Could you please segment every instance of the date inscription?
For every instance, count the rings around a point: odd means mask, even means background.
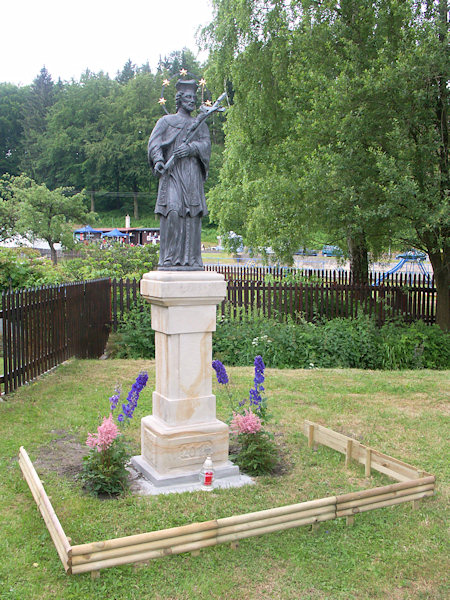
[[[179,458],[182,460],[189,460],[198,458],[202,458],[211,455],[212,451],[212,446],[211,442],[202,442],[200,443],[187,444],[180,447],[180,451]]]

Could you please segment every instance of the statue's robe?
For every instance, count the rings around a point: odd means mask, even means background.
[[[160,177],[157,201],[155,211],[160,217],[160,251],[159,268],[197,270],[203,269],[201,254],[201,217],[208,214],[204,191],[204,183],[208,174],[211,147],[209,131],[204,121],[199,127],[189,145],[192,149],[193,155],[173,160],[172,167]],[[158,161],[167,162],[175,149],[183,143],[190,127],[194,121],[193,117],[177,113],[162,117],[156,124],[149,139],[148,150],[149,163],[153,169]]]

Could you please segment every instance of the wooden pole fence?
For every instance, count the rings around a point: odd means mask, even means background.
[[[348,525],[353,525],[355,514],[408,502],[416,506],[419,500],[434,495],[435,477],[425,472],[359,443],[353,439],[309,421],[305,421],[304,430],[310,447],[320,442],[345,454],[346,467],[353,458],[365,467],[366,474],[372,468],[389,475],[399,481],[393,484],[279,507],[156,531],[124,537],[72,546],[61,525],[39,478],[24,448],[20,448],[19,465],[46,524],[66,572],[70,574],[79,574],[89,572],[96,574],[100,569],[188,552],[196,554],[202,549],[229,542],[236,549],[239,540],[302,526],[312,526],[314,530],[319,523],[344,516]]]

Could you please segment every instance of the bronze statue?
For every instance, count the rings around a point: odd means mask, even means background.
[[[208,175],[211,147],[209,131],[205,121],[206,117],[215,110],[220,110],[219,103],[223,96],[210,108],[204,108],[196,119],[190,115],[196,107],[197,84],[195,80],[180,80],[176,83],[176,114],[168,114],[159,119],[150,136],[148,147],[148,159],[155,175],[160,178],[155,212],[160,217],[160,247],[159,270],[204,270],[201,255],[201,221],[203,216],[208,214],[204,191],[204,183]]]

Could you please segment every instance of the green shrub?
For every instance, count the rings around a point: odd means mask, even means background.
[[[151,311],[150,306],[147,302],[139,301],[137,305],[130,309],[124,316],[118,327],[117,333],[113,338],[113,343],[108,349],[112,357],[119,358],[154,358],[155,354],[155,338],[154,331],[151,326]]]
[[[273,436],[265,430],[262,430],[251,434],[245,433],[239,434],[236,438],[236,442],[235,454],[232,449],[231,460],[237,464],[242,471],[250,475],[260,475],[272,473],[279,459],[277,448],[273,440]]]
[[[82,280],[106,277],[117,278],[141,279],[144,273],[153,270],[157,262],[158,247],[148,244],[141,246],[131,246],[124,244],[114,243],[109,247],[101,247],[94,243],[85,246],[81,245],[76,248],[82,256],[62,262],[61,268],[71,280]]]
[[[279,368],[337,368],[386,369],[449,368],[450,337],[437,326],[428,326],[421,322],[410,324],[399,322],[388,323],[379,328],[373,318],[362,315],[353,320],[341,318],[311,323],[289,319],[282,321],[267,319],[258,314],[241,315],[241,319],[234,319],[228,312],[218,317],[217,330],[213,337],[213,356],[226,364],[237,366],[251,365],[254,354],[263,355],[267,366]]]
[[[125,465],[127,464],[131,456],[126,445],[121,436],[118,436],[107,449],[98,452],[96,448],[91,448],[86,456],[83,457],[83,467],[80,476],[84,486],[89,492],[95,495],[100,495],[104,494],[112,496],[121,495],[127,488],[127,482],[128,472]]]
[[[436,325],[429,326],[419,321],[411,324],[397,323],[393,322],[383,326],[380,331],[380,356],[381,368],[390,369],[416,369],[421,368],[444,369],[449,367],[450,345],[450,335],[444,332]]]
[[[12,289],[28,288],[37,286],[58,284],[69,280],[59,266],[54,266],[50,260],[41,256],[38,250],[30,248],[0,248],[0,290],[5,291]]]
[[[216,331],[213,336],[213,357],[230,366],[243,366],[252,365],[255,355],[263,355],[266,366],[278,368],[349,368],[372,369],[417,369],[421,368],[444,369],[450,367],[450,337],[435,325],[429,326],[420,321],[410,324],[399,321],[387,323],[380,328],[376,325],[375,319],[362,315],[354,319],[340,318],[312,323],[299,319],[297,323],[290,318],[281,321],[266,318],[259,312],[241,313],[238,320],[228,310],[222,315],[218,315]],[[151,326],[151,313],[149,304],[142,302],[125,314],[114,340],[112,355],[119,358],[154,358],[155,352],[154,332]]]

